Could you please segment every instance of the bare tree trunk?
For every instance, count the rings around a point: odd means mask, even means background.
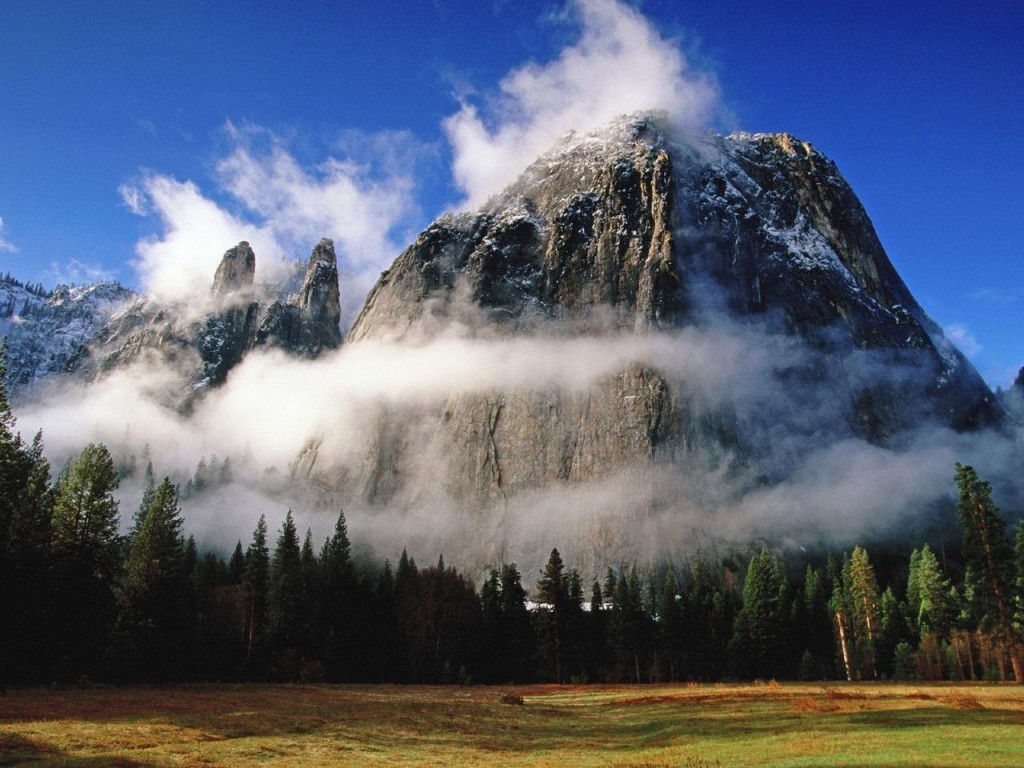
[[[847,680],[852,682],[852,672],[850,662],[848,645],[846,635],[844,620],[841,612],[837,611],[835,615],[839,635],[842,654]]]

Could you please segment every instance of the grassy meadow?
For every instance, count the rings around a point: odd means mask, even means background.
[[[222,685],[73,690],[12,690],[0,695],[0,765],[71,766],[503,766],[607,766],[624,768],[778,766],[1024,766],[1024,688],[993,685],[771,684],[719,685],[481,687]],[[519,696],[523,705],[502,700]]]

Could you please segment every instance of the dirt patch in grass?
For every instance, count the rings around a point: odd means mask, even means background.
[[[691,703],[699,700],[699,697],[691,697],[683,695],[650,695],[616,700],[608,705],[625,707],[669,703]]]
[[[981,709],[983,706],[975,696],[967,693],[959,693],[942,700],[942,702],[951,706],[957,709]]]
[[[825,695],[832,700],[862,700],[868,698],[867,695],[861,692],[844,690],[831,687],[827,687],[825,690]]]
[[[920,766],[1024,766],[1024,746],[1018,737],[1024,717],[1024,688],[1005,686],[907,686],[876,684],[764,684],[760,685],[711,685],[470,687],[366,686],[193,686],[72,691],[10,691],[0,698],[0,765],[231,766],[235,768],[272,764],[286,767],[387,765],[391,768],[462,766],[548,768],[570,764],[582,768],[709,768],[721,766],[898,765],[900,755],[915,754]],[[502,704],[505,695],[523,697],[526,707]]]
[[[797,711],[807,713],[830,713],[840,711],[840,707],[836,704],[830,701],[809,697],[805,697],[795,700],[794,707]]]

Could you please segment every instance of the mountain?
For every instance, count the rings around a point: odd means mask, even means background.
[[[895,448],[922,424],[967,431],[998,422],[1002,414],[986,384],[918,304],[891,264],[862,206],[834,164],[813,147],[786,134],[687,135],[674,132],[650,116],[635,116],[590,134],[568,136],[502,193],[475,212],[445,215],[428,227],[379,279],[348,335],[348,343],[421,344],[455,334],[467,339],[534,340],[539,351],[585,338],[606,340],[610,357],[630,338],[637,351],[615,370],[575,389],[552,385],[539,376],[536,385],[496,386],[485,392],[460,392],[417,407],[382,408],[359,461],[331,461],[313,440],[297,469],[324,487],[375,505],[413,506],[445,499],[476,510],[505,506],[516,494],[604,481],[630,474],[666,471],[680,475],[695,467],[747,476],[748,487],[781,482],[812,448],[849,439]],[[720,340],[722,370],[704,390],[675,355],[693,354],[686,344],[694,337]],[[760,397],[725,396],[710,389],[732,389],[747,376]],[[726,371],[737,343],[749,352],[750,368]],[[781,349],[789,356],[755,366],[756,359]],[[706,365],[716,366],[713,344]],[[672,505],[672,497],[650,503]]]
[[[101,383],[124,369],[132,387],[114,390],[128,404],[153,399],[176,413],[174,446],[140,419],[120,430],[119,416],[108,420],[106,439],[140,442],[113,446],[125,458],[162,448],[169,463],[213,450],[230,460],[232,478],[189,499],[197,515],[301,506],[345,511],[373,547],[415,542],[463,562],[489,566],[511,557],[523,565],[541,564],[554,543],[584,572],[600,573],[608,563],[659,562],[719,537],[735,542],[768,535],[799,543],[880,533],[933,511],[947,497],[952,464],[984,453],[981,437],[1014,428],[1022,387],[997,400],[974,369],[918,304],[890,261],[858,199],[831,159],[789,134],[691,134],[675,130],[653,115],[622,118],[596,132],[568,135],[502,192],[474,211],[446,214],[427,227],[381,276],[343,340],[336,255],[331,240],[321,240],[289,285],[269,287],[255,281],[257,256],[244,240],[224,253],[209,290],[182,306],[111,289],[61,289],[51,297],[14,284],[0,298],[11,332],[12,373],[24,382],[56,372]],[[66,313],[47,326],[17,319],[95,292],[75,334]],[[89,392],[43,398],[36,413],[61,413]],[[57,437],[69,451],[88,440],[74,431]],[[987,456],[1012,456],[1015,448],[1002,445]],[[192,467],[174,466],[182,482]],[[254,356],[269,347],[287,353]]]
[[[254,347],[277,346],[296,356],[312,357],[341,344],[338,275],[333,242],[324,238],[312,251],[301,287],[297,295],[270,297],[261,294],[254,284],[256,256],[246,240],[225,252],[215,274],[209,297],[196,297],[202,311],[166,305],[145,295],[119,309],[83,348],[77,365],[78,373],[93,377],[147,358],[166,365],[181,377],[180,408],[188,409],[197,394],[223,383],[231,371]]]
[[[8,275],[0,279],[0,336],[5,337],[7,346],[7,385],[10,392],[15,393],[38,381],[68,372],[75,366],[82,347],[92,339],[116,309],[136,296],[133,292],[114,282],[105,282],[81,287],[60,285],[51,293],[39,287],[28,287]]]
[[[1021,368],[1014,382],[1008,390],[1000,393],[1001,397],[1000,400],[1001,404],[1013,420],[1018,424],[1024,425],[1024,368]]]

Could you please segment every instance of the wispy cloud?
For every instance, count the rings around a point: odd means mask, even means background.
[[[692,69],[678,44],[665,38],[640,12],[618,0],[572,0],[571,12],[582,28],[578,42],[563,49],[555,59],[545,64],[530,63],[510,71],[499,84],[499,93],[479,106],[463,95],[460,109],[444,121],[444,128],[453,149],[453,179],[466,196],[466,205],[479,203],[508,184],[531,161],[569,130],[584,131],[599,127],[619,115],[644,110],[663,111],[680,127],[702,127],[710,121],[718,105],[718,89],[712,75]]]
[[[111,271],[97,264],[87,264],[75,258],[65,262],[52,261],[47,270],[47,275],[55,284],[74,285],[85,285],[112,280],[113,276]]]
[[[5,232],[5,225],[3,219],[0,217],[0,252],[14,252],[18,249],[7,239]]]
[[[982,351],[983,347],[977,340],[968,328],[961,324],[954,323],[946,326],[943,330],[945,334],[950,341],[968,357],[973,357]]]
[[[975,290],[970,294],[970,298],[976,301],[991,305],[1004,306],[1012,304],[1020,300],[1022,295],[1018,292],[997,288],[986,287]]]
[[[380,273],[400,251],[395,232],[417,209],[414,197],[413,168],[399,161],[416,153],[416,142],[406,134],[365,135],[358,143],[351,134],[338,141],[354,154],[339,156],[329,153],[310,163],[299,159],[285,139],[264,127],[227,123],[225,131],[231,146],[227,154],[216,162],[216,175],[206,191],[195,180],[182,181],[161,173],[144,172],[138,180],[119,188],[123,204],[137,215],[158,217],[161,232],[137,243],[135,267],[146,291],[167,301],[187,302],[208,288],[222,252],[242,239],[250,241],[257,256],[257,280],[273,284],[287,271],[287,262],[304,258],[321,236],[334,238],[344,279],[343,300],[352,313]]]
[[[121,184],[118,189],[118,193],[125,207],[134,214],[140,216],[145,216],[149,214],[146,194],[138,184]]]

